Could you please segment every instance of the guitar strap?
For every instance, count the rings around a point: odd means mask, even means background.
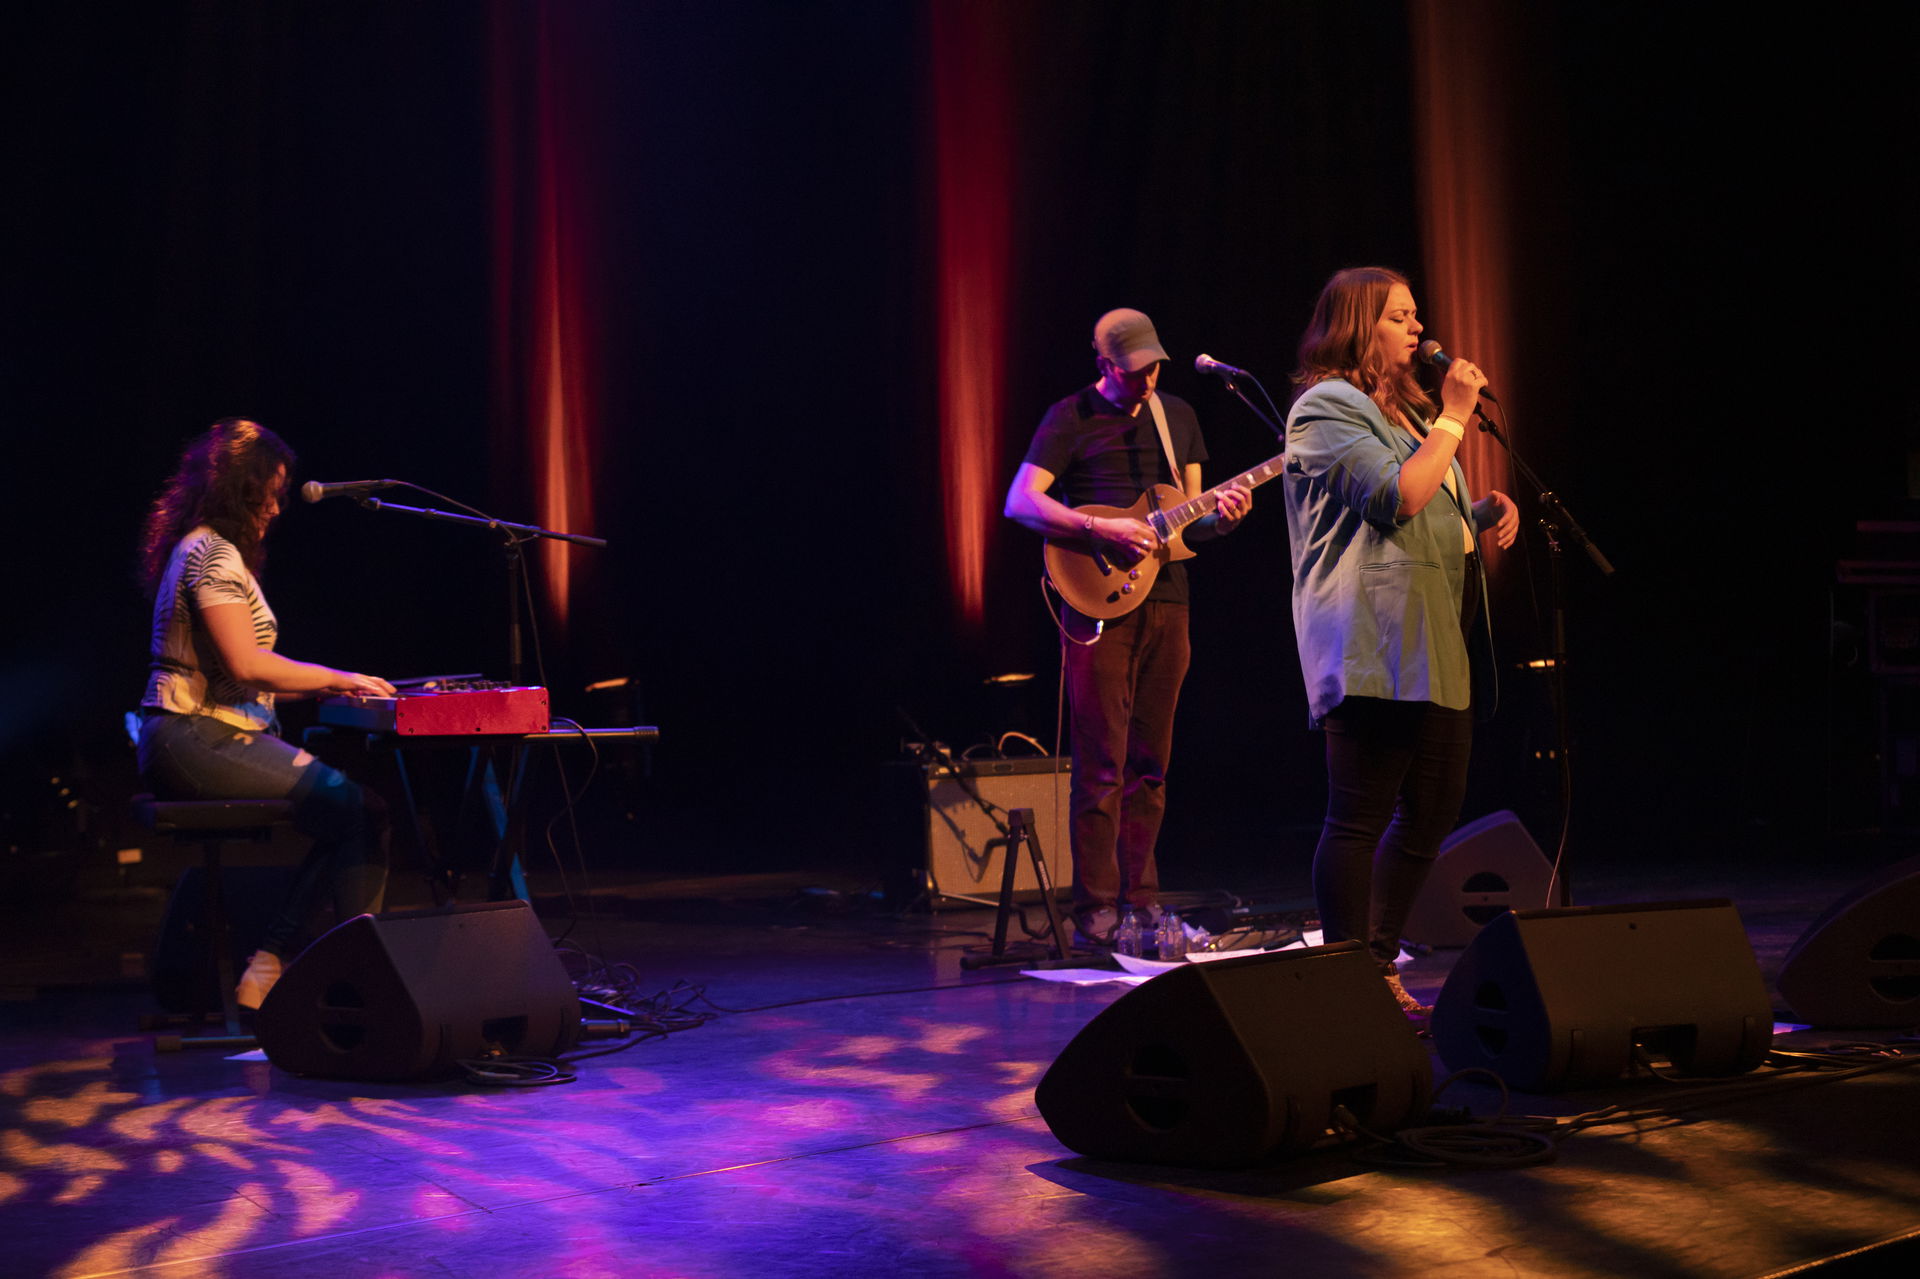
[[[1157,427],[1159,437],[1172,479],[1173,486],[1183,494],[1186,493],[1184,478],[1177,463],[1171,441],[1164,407],[1156,392],[1149,395],[1148,403]]]

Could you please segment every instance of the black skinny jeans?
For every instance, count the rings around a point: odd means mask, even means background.
[[[1472,710],[1451,710],[1430,702],[1405,702],[1349,696],[1324,721],[1330,800],[1313,864],[1313,880],[1326,942],[1362,940],[1384,971],[1391,971],[1408,911],[1424,883],[1440,845],[1456,823],[1465,794],[1472,733]]]

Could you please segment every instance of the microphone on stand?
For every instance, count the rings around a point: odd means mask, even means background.
[[[1439,369],[1444,372],[1452,362],[1453,357],[1447,355],[1437,341],[1429,339],[1420,343],[1417,352],[1418,358],[1423,362]],[[1478,394],[1489,402],[1498,403],[1497,397],[1488,386],[1482,386]]]
[[[313,503],[330,497],[347,496],[357,497],[380,490],[400,486],[405,482],[391,479],[324,483],[310,480],[301,486],[301,496],[306,502]]]
[[[1216,360],[1204,353],[1197,356],[1194,361],[1195,371],[1205,374],[1213,374],[1227,379],[1240,378],[1251,378],[1252,375],[1243,370]]]

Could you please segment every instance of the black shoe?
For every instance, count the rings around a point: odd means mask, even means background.
[[[1113,944],[1113,936],[1119,921],[1118,913],[1114,908],[1104,907],[1074,915],[1074,942],[1078,945],[1110,949]]]

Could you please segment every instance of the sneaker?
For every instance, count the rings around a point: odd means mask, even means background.
[[[1108,907],[1103,907],[1074,915],[1075,943],[1082,945],[1104,947],[1111,947],[1113,935],[1119,921],[1118,910]]]
[[[256,951],[250,957],[248,965],[237,986],[236,995],[239,1007],[251,1011],[258,1010],[282,974],[281,957],[265,951]]]
[[[1385,975],[1386,983],[1403,1013],[1410,1018],[1423,1019],[1430,1017],[1433,1011],[1432,1006],[1424,1004],[1406,989],[1396,973],[1389,973]]]

